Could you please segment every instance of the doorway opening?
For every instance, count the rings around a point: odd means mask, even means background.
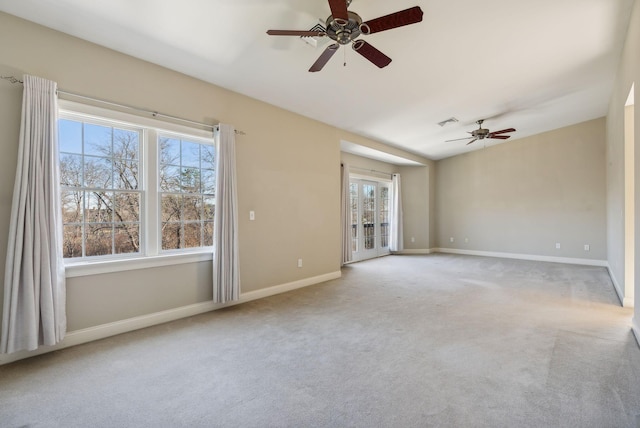
[[[624,116],[624,288],[623,307],[634,306],[635,270],[636,239],[635,210],[635,143],[634,120],[635,111],[634,102],[634,89],[635,83],[631,88],[625,105]]]
[[[389,244],[390,222],[390,216],[389,212],[391,183],[387,181],[376,181],[372,179],[366,179],[350,178],[351,243],[352,247],[353,261],[360,261],[390,254]]]

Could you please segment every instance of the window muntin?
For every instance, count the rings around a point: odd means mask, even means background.
[[[212,245],[215,177],[214,163],[205,161],[207,156],[212,159],[215,155],[215,145],[209,132],[63,100],[60,104],[59,138],[61,169],[64,173],[62,191],[64,226],[64,255],[66,264],[75,268],[87,262],[92,262],[108,261],[112,269],[129,268],[113,261],[133,262],[147,258],[187,256],[188,253],[199,252]],[[170,193],[181,197],[181,234],[186,237],[197,237],[197,246],[195,239],[189,239],[180,248],[162,249],[161,164],[179,168],[178,183]],[[159,136],[185,142],[185,148],[198,148],[198,165],[195,175],[195,157],[187,153],[178,163],[163,162]],[[131,132],[135,132],[138,138],[133,138]],[[110,136],[111,145],[107,144]]]

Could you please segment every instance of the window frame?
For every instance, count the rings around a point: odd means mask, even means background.
[[[141,129],[141,139],[139,143],[139,190],[141,195],[140,208],[140,253],[116,254],[64,259],[67,277],[73,277],[187,263],[191,263],[212,260],[212,246],[166,250],[162,250],[160,192],[158,180],[160,170],[158,152],[160,136],[173,136],[186,140],[214,146],[217,150],[212,131],[190,127],[152,118],[67,100],[59,100],[58,119],[65,119],[89,122],[107,126]]]
[[[138,257],[142,254],[146,254],[144,231],[142,225],[144,220],[141,216],[145,211],[145,202],[144,198],[145,190],[143,179],[145,175],[145,168],[143,164],[144,155],[143,151],[142,142],[145,137],[144,127],[138,126],[134,126],[120,122],[109,121],[102,118],[91,117],[85,115],[81,116],[64,113],[59,115],[58,119],[67,120],[80,121],[84,124],[94,125],[137,132],[139,140],[138,143],[138,158],[136,159],[138,164],[138,188],[125,190],[121,189],[117,189],[112,182],[111,187],[105,189],[83,185],[78,187],[69,187],[61,188],[61,192],[70,191],[81,191],[85,193],[83,200],[83,206],[87,203],[86,199],[93,191],[102,191],[112,193],[137,193],[139,196],[139,213],[138,226],[139,244],[140,248],[139,253],[124,253],[93,256],[86,256],[64,259],[67,260],[81,260],[90,261],[98,259],[117,259],[133,257]],[[96,156],[91,154],[86,154],[84,149],[81,154],[84,165],[87,159],[96,158]],[[84,228],[95,223],[88,222],[83,219],[80,225]],[[108,223],[113,226],[117,223],[113,218]],[[82,243],[83,253],[86,245],[84,237]],[[116,158],[111,155],[110,159],[112,160]],[[76,155],[74,152],[69,154]],[[114,180],[113,176],[110,180]]]
[[[212,246],[190,247],[175,249],[162,249],[162,195],[168,195],[180,196],[184,198],[197,195],[203,198],[203,204],[205,199],[215,199],[215,189],[210,193],[205,192],[201,187],[201,192],[185,192],[167,191],[161,190],[159,183],[157,187],[158,207],[158,216],[159,222],[158,229],[158,251],[164,254],[187,251],[191,248],[212,248]],[[158,132],[156,138],[157,143],[159,148],[161,138],[165,138],[177,140],[183,142],[203,144],[212,146],[214,149],[214,164],[212,168],[204,168],[207,170],[213,170],[215,175],[215,157],[217,154],[215,144],[209,144],[206,140],[181,134],[169,132]],[[197,220],[185,220],[183,217],[179,222],[173,221],[171,223],[178,223],[183,227],[188,224],[193,224],[198,223],[203,227],[208,221],[204,218]],[[161,166],[159,157],[156,157],[158,164],[156,178],[160,177]],[[202,170],[202,159],[200,156],[198,169]],[[215,201],[214,203],[214,213],[215,211]],[[179,166],[183,168],[182,163]],[[169,164],[168,166],[177,166]],[[201,231],[201,239],[202,235],[203,231]],[[180,161],[182,162],[182,155]],[[213,228],[213,224],[210,226]]]

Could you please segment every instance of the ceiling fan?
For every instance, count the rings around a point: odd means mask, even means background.
[[[482,127],[484,120],[482,119],[476,122],[479,126],[477,130],[470,131],[471,137],[459,138],[461,139],[446,140],[445,142],[459,141],[461,140],[472,139],[466,144],[468,145],[478,140],[489,139],[500,139],[505,140],[511,137],[508,135],[500,135],[507,133],[514,132],[517,130],[513,128],[504,129],[499,131],[491,132],[487,129]]]
[[[366,35],[420,22],[422,21],[423,12],[419,6],[400,11],[364,22],[358,14],[347,10],[352,0],[328,0],[331,11],[331,15],[326,20],[326,29],[317,31],[277,30],[268,30],[266,34],[278,36],[321,37],[327,36],[336,42],[328,46],[308,71],[313,72],[320,71],[336,52],[340,46],[351,43],[354,50],[378,67],[383,68],[390,63],[391,59],[367,42],[358,38],[361,34]]]

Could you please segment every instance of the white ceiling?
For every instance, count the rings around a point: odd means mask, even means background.
[[[0,0],[0,10],[184,73],[335,126],[432,159],[439,159],[487,146],[499,140],[483,140],[466,147],[466,141],[448,142],[444,140],[466,137],[478,119],[488,119],[483,126],[493,131],[511,127],[518,129],[510,140],[605,116],[633,0],[395,0],[354,0],[349,9],[358,13],[365,21],[417,5],[424,11],[423,22],[362,37],[394,60],[387,68],[379,69],[349,48],[342,47],[321,72],[311,74],[307,71],[327,44],[323,41],[316,48],[295,37],[266,36],[266,29],[307,29],[331,14],[326,0],[119,0],[102,1],[70,0]],[[436,123],[454,116],[460,122],[441,127]]]

